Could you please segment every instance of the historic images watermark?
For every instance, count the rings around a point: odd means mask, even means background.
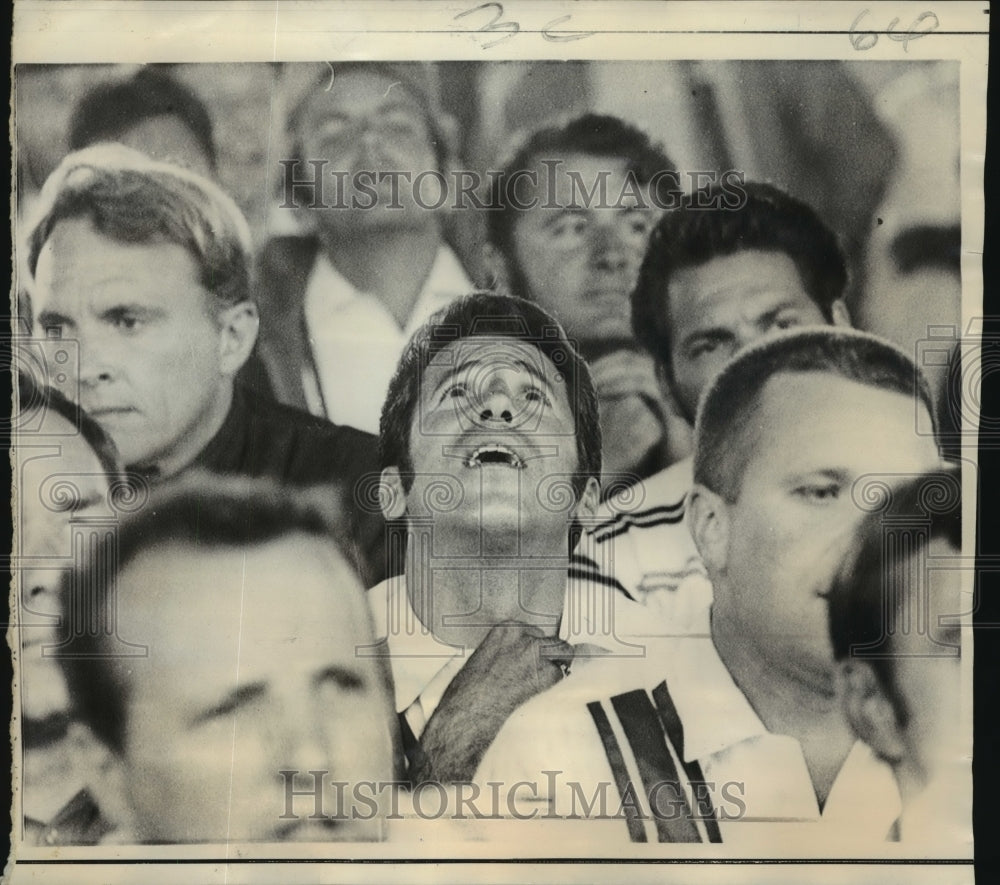
[[[562,770],[542,771],[543,781],[521,780],[510,784],[502,782],[444,784],[430,780],[413,785],[405,781],[347,781],[332,779],[328,770],[299,771],[289,768],[279,772],[284,784],[284,808],[279,820],[341,821],[382,819],[461,820],[511,819],[524,820],[624,820],[629,816],[642,820],[706,819],[700,808],[715,808],[712,818],[725,821],[741,820],[747,812],[745,782],[697,781],[688,792],[677,780],[659,780],[645,787],[641,799],[631,782],[623,792],[610,782],[599,782],[589,788],[578,781],[564,780]]]
[[[400,211],[414,205],[424,210],[498,210],[649,209],[664,211],[678,207],[685,195],[713,184],[719,185],[719,193],[699,209],[739,209],[745,204],[744,173],[738,170],[718,170],[682,172],[671,169],[657,170],[645,184],[629,169],[619,187],[609,187],[610,169],[588,177],[557,159],[540,159],[539,168],[481,171],[468,169],[411,171],[362,169],[353,171],[331,168],[329,159],[280,159],[283,174],[282,209],[370,210],[378,208]],[[568,192],[556,185],[562,170],[569,182]]]

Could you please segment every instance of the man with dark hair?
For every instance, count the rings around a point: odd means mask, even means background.
[[[374,468],[374,440],[366,435],[258,397],[234,381],[254,346],[258,327],[257,309],[250,295],[251,247],[246,221],[231,199],[209,180],[171,164],[159,163],[120,145],[100,145],[67,156],[46,184],[28,241],[28,263],[31,274],[30,305],[37,336],[71,339],[80,359],[50,369],[67,377],[67,389],[114,439],[128,468],[155,482],[193,468],[254,477],[266,476],[294,485],[341,483],[350,496],[359,478]],[[385,575],[382,519],[355,506],[350,512],[356,557],[368,583]]]
[[[470,779],[481,756],[512,709],[568,674],[574,656],[616,651],[638,654],[643,650],[618,638],[636,634],[639,607],[587,572],[569,570],[572,531],[596,507],[601,458],[596,397],[586,365],[555,320],[533,303],[489,293],[476,293],[435,315],[411,340],[394,375],[383,410],[380,440],[382,512],[403,535],[398,544],[406,549],[405,572],[368,592],[383,645],[376,651],[391,658],[404,739],[414,780],[463,781]]]
[[[59,631],[60,575],[70,569],[90,539],[89,526],[114,513],[116,497],[127,497],[115,444],[94,420],[54,389],[39,385],[29,374],[18,371],[16,403],[10,441],[15,474],[13,557],[16,593],[10,628],[12,647],[19,649],[14,712],[18,728],[22,790],[19,801],[28,839],[33,841],[84,786],[72,763],[72,742],[67,738],[71,723],[67,690],[51,650]]]
[[[852,733],[843,710],[829,636],[826,597],[861,514],[851,495],[856,483],[870,473],[901,477],[935,468],[940,460],[933,439],[914,431],[914,409],[931,420],[931,395],[909,358],[881,339],[842,330],[813,330],[775,337],[743,351],[717,376],[702,401],[696,426],[694,480],[687,516],[715,594],[698,631],[660,643],[646,670],[622,667],[604,677],[618,685],[599,701],[561,687],[514,714],[484,759],[476,782],[527,780],[541,784],[539,798],[552,814],[569,813],[572,784],[593,806],[595,793],[617,785],[610,811],[621,807],[621,835],[637,841],[739,841],[769,855],[789,840],[814,837],[826,845],[884,838],[897,814],[899,798],[890,772]],[[543,775],[549,769],[561,771],[555,783]]]
[[[848,317],[842,300],[847,281],[846,261],[835,236],[810,207],[768,184],[747,182],[738,194],[713,184],[684,197],[679,208],[664,215],[652,233],[632,299],[632,323],[636,337],[656,362],[658,375],[677,412],[693,424],[699,398],[722,366],[741,348],[778,332],[808,325],[848,325]],[[683,630],[690,615],[699,618],[705,597],[702,565],[684,518],[685,501],[692,482],[692,460],[684,459],[607,502],[601,514],[603,520],[586,540],[585,552],[612,573],[633,596],[663,609],[663,617],[678,630]]]
[[[416,198],[420,181],[445,171],[450,163],[450,119],[440,109],[435,68],[427,63],[352,62],[285,66],[288,127],[293,157],[284,160],[284,208],[299,207],[298,218],[310,232],[273,238],[264,246],[259,263],[257,298],[261,306],[262,334],[259,350],[271,390],[279,400],[340,423],[377,433],[380,408],[390,377],[409,337],[431,314],[472,289],[471,281],[443,235],[443,213],[431,197]]]
[[[617,117],[589,114],[530,134],[491,184],[487,260],[501,289],[539,303],[560,321],[591,365],[600,401],[607,489],[645,477],[688,453],[687,428],[665,410],[650,358],[637,347],[628,322],[627,298],[636,278],[649,233],[660,210],[674,204],[679,190],[674,164],[643,132]]]
[[[205,174],[214,174],[218,165],[211,118],[205,105],[195,93],[157,65],[146,65],[127,80],[101,83],[93,87],[79,101],[72,112],[68,138],[70,148],[75,151],[100,142],[118,142],[141,151],[154,159],[178,163]]]
[[[384,819],[367,805],[357,809],[357,782],[390,783],[394,774],[395,723],[389,700],[389,673],[380,661],[354,653],[373,639],[363,589],[339,549],[337,516],[328,497],[291,492],[275,485],[193,475],[170,489],[158,490],[147,507],[121,521],[113,543],[99,547],[66,581],[65,636],[56,650],[78,718],[89,730],[78,735],[91,777],[89,792],[112,832],[102,834],[105,840],[143,843],[354,840],[383,838]]]
[[[841,665],[847,716],[856,734],[895,770],[903,807],[896,837],[924,851],[951,851],[970,838],[970,747],[962,719],[961,666],[962,613],[973,607],[962,602],[962,574],[971,572],[972,564],[961,558],[961,477],[955,466],[947,472],[921,475],[882,499],[859,527],[857,540],[829,594],[829,616],[834,655]]]

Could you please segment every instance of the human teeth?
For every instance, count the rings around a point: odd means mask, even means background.
[[[519,470],[523,466],[523,462],[514,452],[505,446],[497,444],[482,445],[472,453],[466,462],[467,467],[480,467],[484,464],[503,464]]]

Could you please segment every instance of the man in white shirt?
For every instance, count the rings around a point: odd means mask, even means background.
[[[678,413],[693,425],[699,398],[723,365],[741,348],[781,331],[808,325],[850,325],[843,299],[847,278],[846,260],[835,236],[810,207],[768,184],[747,182],[738,194],[712,184],[685,198],[678,209],[665,215],[652,233],[632,300],[632,322],[636,337],[657,363],[657,372]],[[580,548],[637,599],[657,608],[678,633],[688,628],[690,598],[697,609],[704,598],[704,569],[684,519],[685,502],[692,483],[692,459],[686,458],[611,498],[600,508],[597,523]],[[686,582],[685,593],[676,592]]]
[[[438,203],[412,183],[420,174],[436,175],[448,165],[448,120],[438,108],[433,67],[423,63],[354,63],[292,67],[288,79],[306,76],[310,84],[295,97],[289,120],[294,160],[285,161],[284,207],[298,206],[315,235],[272,238],[265,246],[260,257],[258,296],[262,316],[259,354],[275,397],[335,421],[377,434],[379,413],[394,368],[411,334],[434,312],[474,287],[443,236],[441,211],[430,208]]]
[[[643,610],[607,583],[570,569],[569,552],[580,522],[591,516],[599,495],[600,434],[595,393],[587,367],[556,321],[533,303],[490,293],[479,293],[457,301],[418,332],[404,353],[390,387],[380,424],[381,508],[390,525],[387,543],[405,551],[405,572],[368,592],[382,644],[361,653],[390,655],[396,689],[396,703],[414,780],[469,781],[482,754],[512,709],[567,675],[575,657],[604,653],[642,655],[642,640],[626,641],[645,630]]]
[[[855,483],[870,472],[901,476],[931,469],[940,461],[934,439],[916,433],[913,409],[931,413],[930,393],[907,356],[881,340],[861,333],[818,329],[775,337],[741,353],[716,378],[701,404],[696,429],[694,476],[688,518],[715,594],[701,633],[678,637],[654,650],[644,668],[593,663],[603,674],[580,681],[582,692],[569,683],[514,714],[482,762],[476,782],[537,783],[536,806],[552,816],[567,816],[603,791],[622,822],[620,834],[635,841],[735,841],[765,855],[784,850],[785,839],[822,839],[824,845],[885,838],[899,811],[899,798],[889,769],[856,740],[842,709],[828,629],[826,596],[862,513],[851,494]],[[600,682],[605,696],[587,695],[590,682]]]

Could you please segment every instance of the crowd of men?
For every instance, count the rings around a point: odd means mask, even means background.
[[[958,851],[969,828],[967,713],[961,698],[961,476],[932,431],[953,412],[944,378],[926,379],[916,362],[912,317],[899,293],[872,292],[901,314],[878,310],[880,334],[850,327],[848,262],[834,233],[810,206],[768,183],[723,179],[682,194],[663,212],[650,194],[675,166],[644,132],[613,116],[587,114],[526,135],[504,171],[538,173],[516,192],[493,182],[481,281],[465,268],[442,215],[380,180],[353,209],[296,209],[303,230],[255,246],[242,213],[217,182],[211,117],[189,88],[154,68],[85,96],[73,116],[69,153],[43,186],[25,242],[24,343],[18,377],[16,565],[21,838],[34,845],[392,839],[402,820],[425,816],[427,787],[441,790],[435,817],[574,820],[612,840],[733,843],[771,855],[790,838],[859,852],[888,840]],[[355,63],[307,70],[300,93],[285,96],[297,168],[336,169],[347,206],[359,172],[444,172],[455,156],[428,64]],[[946,254],[928,262],[936,281],[958,269]],[[946,297],[927,321],[958,322]],[[618,200],[581,199],[597,181]],[[920,243],[948,245],[923,225]]]

